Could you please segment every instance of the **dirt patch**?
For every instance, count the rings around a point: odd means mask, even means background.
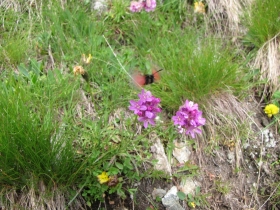
[[[152,197],[152,193],[155,188],[166,189],[164,190],[168,191],[172,185],[170,180],[154,179],[144,179],[139,182],[140,183],[135,183],[135,184],[134,188],[138,189],[133,198],[129,195],[127,195],[126,199],[121,199],[118,195],[114,194],[110,195],[105,195],[105,202],[94,202],[90,209],[95,210],[99,209],[114,210],[145,210],[151,208],[149,209],[165,210],[165,207],[161,204],[163,203],[155,201]]]
[[[199,140],[196,140],[196,148],[193,148],[191,158],[191,164],[199,166],[199,173],[195,178],[201,185],[201,194],[207,195],[206,200],[208,203],[208,207],[204,205],[200,207],[196,205],[196,209],[235,210],[251,210],[256,209],[260,210],[273,209],[279,209],[280,207],[274,204],[273,195],[278,187],[272,184],[279,182],[280,163],[277,162],[280,154],[280,150],[277,145],[278,145],[279,136],[275,127],[267,127],[269,120],[263,113],[263,108],[256,103],[251,102],[252,109],[254,114],[250,115],[251,127],[252,132],[244,139],[238,139],[234,141],[230,139],[221,140],[215,147],[208,148],[213,143]],[[167,209],[162,204],[160,200],[153,200],[152,193],[155,188],[159,188],[168,191],[172,186],[176,186],[179,180],[173,182],[172,180],[145,179],[134,185],[137,191],[132,199],[129,194],[124,201],[115,195],[106,196],[106,204],[103,203],[95,206],[91,209],[134,210],[141,210],[152,209],[163,210]],[[183,209],[191,209],[186,202],[180,202]],[[178,168],[172,167],[173,171]]]
[[[200,180],[205,193],[209,193],[208,201],[212,209],[232,209],[236,210],[247,209],[257,209],[261,210],[277,208],[273,203],[273,196],[272,191],[276,190],[276,186],[272,187],[274,183],[279,182],[279,177],[277,173],[280,164],[272,165],[278,161],[279,153],[279,149],[277,146],[279,140],[279,136],[277,130],[274,126],[268,127],[269,120],[263,113],[263,108],[255,102],[251,100],[251,109],[255,114],[250,115],[251,129],[251,134],[243,139],[236,139],[232,142],[230,138],[222,141],[210,152],[207,148],[207,143],[199,143],[199,148],[194,154],[193,158],[199,165],[201,169],[201,175]]]

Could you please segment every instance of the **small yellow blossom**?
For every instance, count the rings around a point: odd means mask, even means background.
[[[195,208],[196,206],[195,202],[189,202],[188,204],[191,208]]]
[[[265,107],[264,112],[269,116],[267,117],[272,117],[272,115],[275,115],[279,113],[279,107],[275,106],[277,105],[271,104],[269,104]]]
[[[194,5],[194,12],[197,13],[205,14],[205,6],[202,1],[198,1],[200,2],[195,2]]]
[[[73,70],[74,74],[75,75],[79,75],[77,74],[84,75],[85,73],[85,71],[82,66],[75,66]]]
[[[92,59],[92,55],[90,53],[87,58],[84,53],[83,55],[82,53],[82,60],[84,63],[89,64],[90,63]]]
[[[107,173],[108,172],[102,172],[101,174],[97,176],[98,180],[100,183],[100,184],[107,183],[109,181],[109,177]]]

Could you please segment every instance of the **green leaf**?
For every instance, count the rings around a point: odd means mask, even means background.
[[[186,194],[180,191],[176,193],[178,194],[176,195],[180,198],[178,199],[185,200],[186,196]]]
[[[109,172],[110,170],[110,174],[115,175],[119,173],[119,169],[114,167],[110,167]]]
[[[196,190],[196,195],[200,193],[200,187],[197,187]]]
[[[25,77],[30,78],[29,72],[27,71],[25,66],[23,65],[25,64],[20,64],[18,67],[20,73],[24,75]]]
[[[38,62],[34,59],[31,59],[30,63],[31,67],[31,72],[32,70],[34,74],[35,73],[36,76],[40,76],[41,70],[40,71],[41,65],[42,64]]]
[[[87,200],[87,204],[90,208],[91,207],[91,203],[88,201]]]
[[[276,91],[275,93],[274,91],[273,97],[272,95],[273,99],[280,99],[280,91]]]
[[[121,163],[117,162],[115,164],[117,168],[119,168],[121,171],[123,169],[123,165]]]
[[[129,159],[126,159],[124,162],[124,166],[131,170],[133,170],[133,168],[134,168],[132,164],[131,164]]]
[[[131,194],[135,194],[137,191],[137,189],[136,189],[130,188],[132,189],[128,189],[128,192]]]

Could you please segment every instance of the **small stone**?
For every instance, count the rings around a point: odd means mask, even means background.
[[[191,152],[187,146],[186,143],[182,142],[179,142],[175,140],[174,143],[175,147],[173,151],[173,155],[178,161],[178,162],[182,164],[187,162],[188,161],[191,154]]]
[[[255,155],[252,151],[249,155],[250,155],[252,159],[255,159]]]
[[[157,147],[155,146],[151,146],[150,149],[151,152],[153,153],[157,153]]]
[[[174,187],[171,187],[169,191],[168,191],[164,197],[166,197],[164,198],[171,196],[169,195],[174,195],[176,198],[176,200],[179,200],[179,197],[177,195],[178,190],[176,186],[172,186]]]
[[[152,196],[154,200],[158,197],[161,198],[166,194],[166,191],[162,189],[154,189],[152,193]]]
[[[108,6],[106,5],[108,4],[107,0],[94,0],[96,1],[92,1],[92,9],[96,11],[98,11],[96,12],[100,15],[106,11],[107,11]]]
[[[181,182],[180,187],[181,191],[187,195],[188,194],[193,194],[195,193],[195,189],[201,185],[200,183],[196,181],[189,177],[187,178],[183,181]]]
[[[243,146],[244,149],[246,149],[251,145],[248,143],[244,143]]]
[[[268,135],[269,134],[269,130],[267,129],[266,129],[262,131],[263,135]]]
[[[165,197],[162,198],[162,202],[165,207],[169,207],[173,205],[173,203],[177,203],[175,202],[177,201],[175,196],[173,195],[169,195],[171,196]]]
[[[269,142],[269,138],[265,137],[264,141],[267,142]]]
[[[173,186],[162,199],[162,204],[169,210],[184,210],[184,208],[180,205],[178,201],[179,201],[179,197],[177,195],[178,190],[176,186]]]
[[[151,137],[152,140],[153,138],[153,146],[151,147],[152,157],[153,159],[157,160],[157,162],[154,167],[157,170],[164,171],[166,174],[171,175],[171,166],[165,153],[164,147],[163,146],[160,140],[157,136],[158,135],[152,134]]]
[[[141,185],[141,182],[136,182],[132,185],[136,187]]]
[[[184,210],[184,209],[179,203],[177,199],[176,201],[176,197],[174,195],[170,195],[170,196],[166,198],[162,198],[162,204],[169,210]]]
[[[227,159],[228,163],[232,164],[233,163],[235,159],[235,155],[233,151],[229,151],[227,155]]]

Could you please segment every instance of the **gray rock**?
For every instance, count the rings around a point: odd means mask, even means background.
[[[169,195],[169,196],[165,198],[166,197],[162,198],[162,203],[167,209],[168,210],[184,210],[184,209],[180,204],[178,200],[176,200],[176,196],[172,195]]]
[[[187,195],[188,194],[193,194],[195,193],[195,189],[200,186],[201,186],[201,183],[198,182],[189,177],[187,178],[180,183],[180,187],[181,191]]]
[[[177,160],[178,162],[182,164],[185,163],[189,160],[191,153],[190,149],[188,147],[185,142],[179,142],[175,140],[174,143],[175,147],[173,151],[173,155]]]
[[[108,6],[108,4],[107,0],[93,0],[92,3],[91,7],[93,11],[94,10],[98,12],[97,13],[100,15],[105,12],[106,12],[108,8],[107,4]]]
[[[166,172],[166,174],[170,175],[171,177],[171,166],[165,153],[164,147],[163,146],[159,138],[155,135],[152,136],[153,142],[154,143],[151,147],[152,157],[158,161],[155,165],[154,167],[156,170],[160,170]]]
[[[176,186],[173,186],[166,194],[162,199],[162,203],[167,209],[168,210],[184,210],[184,208],[180,205],[179,201],[179,197],[177,195],[178,190]]]
[[[235,153],[233,151],[229,151],[227,155],[227,162],[231,164],[233,164],[233,163],[235,160]]]
[[[162,189],[154,189],[152,193],[152,196],[154,200],[158,197],[160,198],[164,198],[163,197],[166,193],[166,191]]]

